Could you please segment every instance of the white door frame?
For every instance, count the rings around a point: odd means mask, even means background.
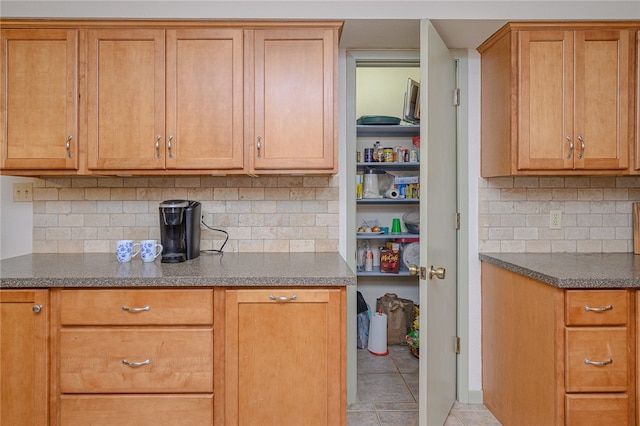
[[[346,161],[356,157],[356,125],[355,98],[356,94],[355,79],[357,62],[362,61],[397,62],[419,62],[419,50],[340,50],[340,84],[345,89],[340,91],[339,101],[342,120],[339,129],[340,187],[346,189],[340,194],[341,238],[341,253],[354,272],[356,270],[355,263],[356,241],[351,230],[355,229],[355,197],[348,196],[355,193],[355,179],[349,179],[356,174],[355,161]],[[469,329],[468,325],[469,311],[469,287],[460,283],[468,283],[469,227],[462,225],[458,235],[458,277],[457,288],[458,294],[457,325],[462,349],[457,361],[457,400],[463,403],[482,403],[481,395],[475,398],[469,392]],[[463,102],[458,110],[458,186],[459,210],[464,224],[469,216],[468,194],[469,190],[468,177],[468,131],[467,124],[468,105]],[[352,286],[347,289],[347,405],[356,402],[357,379],[356,322],[356,287]],[[467,64],[466,51],[452,51],[452,56],[459,61],[458,74],[463,101],[467,88]]]

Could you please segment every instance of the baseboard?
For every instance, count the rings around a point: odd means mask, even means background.
[[[483,391],[481,390],[469,390],[468,393],[469,400],[468,403],[471,404],[482,404],[483,402]]]

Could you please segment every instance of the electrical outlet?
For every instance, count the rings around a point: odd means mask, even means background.
[[[33,186],[31,182],[17,182],[13,184],[13,202],[28,202],[33,201],[33,196],[32,194]]]
[[[550,229],[561,229],[561,211],[559,210],[551,210],[550,213]]]

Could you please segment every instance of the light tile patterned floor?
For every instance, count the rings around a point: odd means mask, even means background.
[[[390,354],[386,356],[376,356],[363,349],[358,349],[358,383],[357,402],[347,407],[347,426],[393,426],[400,425],[405,426],[418,425],[418,359],[412,355],[407,346],[389,345]],[[500,426],[500,424],[490,412],[481,404],[463,404],[456,402],[444,426]]]

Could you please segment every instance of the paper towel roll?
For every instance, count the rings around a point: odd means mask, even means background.
[[[393,188],[390,189],[385,192],[385,197],[388,198],[394,199],[398,198],[399,194],[397,189]]]
[[[387,315],[381,312],[377,312],[372,315],[369,328],[368,349],[372,354],[380,356],[386,356],[389,352],[387,346]]]

